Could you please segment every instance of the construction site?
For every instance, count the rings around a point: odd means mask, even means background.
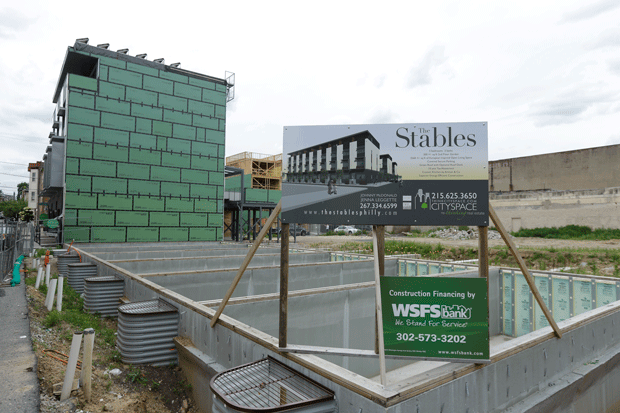
[[[372,256],[290,248],[288,298],[288,342],[285,348],[279,345],[280,262],[281,246],[272,243],[259,247],[213,329],[210,324],[250,248],[246,245],[217,242],[210,243],[105,244],[76,246],[84,262],[96,265],[98,277],[123,280],[123,302],[144,307],[138,312],[142,323],[157,325],[164,312],[174,312],[173,326],[166,338],[174,341],[176,352],[162,351],[162,335],[132,341],[119,333],[123,358],[128,363],[167,363],[176,358],[193,387],[195,400],[203,411],[259,411],[275,396],[277,408],[304,411],[376,412],[442,411],[446,412],[543,411],[610,411],[620,402],[614,389],[618,373],[612,368],[618,361],[620,346],[616,325],[620,320],[618,298],[620,283],[614,278],[536,271],[531,274],[563,334],[559,339],[542,315],[519,269],[493,267],[489,269],[489,310],[490,364],[388,359],[386,386],[379,381],[379,360],[374,351],[374,272]],[[477,266],[413,259],[404,256],[385,258],[385,276],[479,277]],[[284,379],[263,376],[259,369],[239,367],[261,360],[285,366],[293,372]],[[241,376],[228,385],[213,385],[212,378],[232,371]],[[315,385],[328,390],[327,397],[317,401],[310,394]]]
[[[110,50],[107,43],[94,46],[85,38],[68,47],[54,95],[53,127],[41,166],[40,197],[58,229],[33,233],[3,266],[45,244],[63,247],[50,252],[59,277],[39,267],[35,286],[46,285],[48,312],[53,306],[56,285],[62,298],[63,279],[83,297],[84,311],[118,320],[115,347],[124,366],[179,366],[187,380],[199,412],[346,412],[359,413],[460,412],[604,412],[620,410],[620,393],[615,389],[620,379],[620,279],[554,269],[527,269],[508,232],[553,223],[618,228],[617,158],[601,155],[620,151],[620,145],[571,153],[547,154],[544,159],[517,158],[488,162],[487,123],[372,125],[379,133],[349,131],[345,124],[337,139],[318,133],[312,138],[290,126],[294,148],[277,155],[244,152],[225,157],[226,106],[234,97],[234,73],[219,78],[179,68],[178,64]],[[486,358],[446,358],[385,354],[380,289],[382,278],[447,280],[486,279]],[[478,231],[478,260],[437,261],[414,255],[384,255],[385,228],[450,224]],[[295,237],[325,225],[346,224],[372,227],[372,253],[355,253],[300,246]],[[489,265],[488,228],[492,220],[519,267]],[[434,131],[433,163],[410,162],[415,140],[424,130],[427,149]],[[451,144],[448,156],[439,157],[438,135]],[[73,372],[62,386],[62,399],[72,392]],[[393,136],[412,144],[405,151],[393,145]],[[391,139],[380,152],[379,135]],[[611,161],[615,172],[599,178]],[[67,373],[78,360],[70,354]],[[581,181],[570,178],[578,166]],[[357,211],[369,216],[355,222]],[[344,196],[356,199],[343,207]]]

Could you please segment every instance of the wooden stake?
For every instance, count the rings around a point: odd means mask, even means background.
[[[95,331],[91,328],[84,329],[84,346],[83,361],[81,369],[81,381],[83,384],[83,389],[85,398],[87,403],[91,401],[91,387],[92,365],[92,356],[94,344],[95,335]]]
[[[562,338],[562,334],[560,329],[553,318],[536,287],[532,277],[527,268],[526,265],[509,235],[502,224],[490,203],[489,204],[489,214],[494,224],[513,256],[516,260],[520,269],[524,276],[537,302],[540,306],[548,321],[558,338]]]
[[[282,226],[282,231],[283,235],[281,242],[280,279],[280,300],[279,323],[279,347],[287,347],[287,320],[288,302],[289,258],[289,224],[285,222]]]
[[[380,274],[378,242],[378,233],[377,226],[373,226],[373,239],[374,261],[375,275],[376,309],[375,313],[376,313],[378,329],[380,368],[381,383],[384,387],[386,384],[386,375],[385,354],[383,330],[382,310],[380,288]]]
[[[479,260],[479,276],[481,277],[488,278],[489,270],[489,261],[488,234],[488,227],[484,226],[478,226],[479,238],[479,252],[478,256]]]
[[[267,220],[266,224],[263,227],[247,255],[230,287],[221,303],[210,324],[212,328],[214,327],[225,306],[232,295],[244,272],[253,257],[266,233],[270,230],[272,224],[281,210],[281,199]]]
[[[378,257],[379,273],[380,277],[385,275],[385,226],[375,226],[377,234],[377,244],[376,253],[375,257]],[[378,355],[380,350],[379,345],[379,334],[382,334],[382,326],[381,329],[378,323],[377,315],[375,312],[375,353]]]

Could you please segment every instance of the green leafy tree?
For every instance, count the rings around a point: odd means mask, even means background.
[[[12,200],[4,201],[0,202],[0,209],[3,213],[6,218],[13,218],[17,219],[19,216],[19,212],[24,209],[27,205],[26,201],[22,199],[18,200]]]
[[[18,198],[22,198],[24,197],[23,193],[29,189],[29,184],[26,182],[22,182],[17,185],[18,194]]]

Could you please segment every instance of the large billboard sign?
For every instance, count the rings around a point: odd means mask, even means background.
[[[393,277],[380,277],[385,355],[407,356],[431,359],[489,360],[489,352],[487,282],[486,278]]]
[[[463,225],[488,226],[488,135],[486,122],[463,123],[388,124],[323,126],[297,126],[284,128],[283,157],[282,222],[295,223],[403,225]]]

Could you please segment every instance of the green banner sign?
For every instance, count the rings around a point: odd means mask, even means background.
[[[383,330],[386,355],[472,360],[489,360],[488,304],[487,293],[487,281],[483,278],[394,277],[381,277],[381,294],[383,313]]]

